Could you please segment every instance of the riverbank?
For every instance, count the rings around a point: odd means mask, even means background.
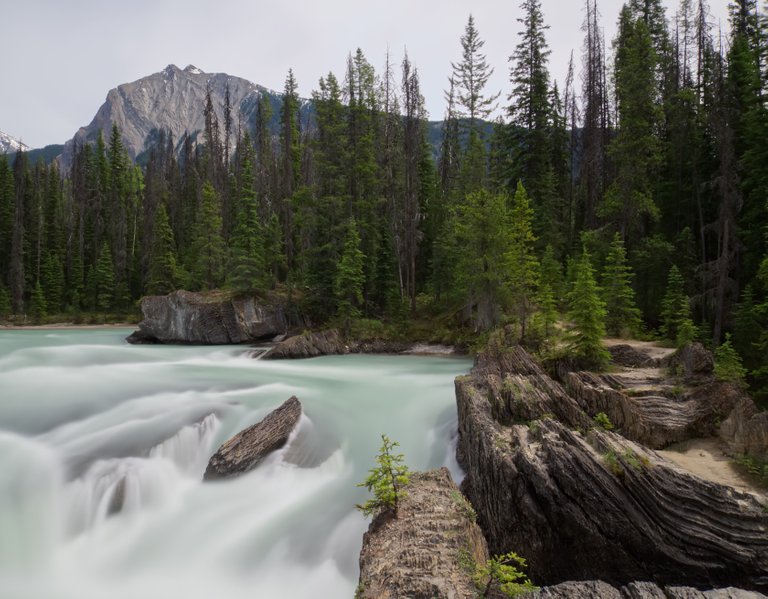
[[[66,323],[55,323],[39,325],[20,325],[0,324],[0,331],[5,330],[80,330],[103,329],[108,329],[131,328],[135,327],[135,323],[125,322],[120,323],[98,324],[77,324],[68,322]]]

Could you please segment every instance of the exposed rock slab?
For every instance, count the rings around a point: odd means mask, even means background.
[[[325,330],[327,331],[307,332],[287,338],[276,345],[260,359],[301,359],[327,355],[341,355],[353,353],[380,354],[392,354],[401,353],[412,347],[407,344],[398,341],[378,340],[345,340],[337,329]]]
[[[144,319],[139,324],[139,330],[127,338],[130,343],[222,344],[241,344],[272,337],[285,331],[288,325],[286,313],[281,304],[262,302],[253,297],[230,297],[216,293],[197,293],[180,290],[164,296],[147,296],[140,301]]]
[[[301,418],[302,410],[301,403],[294,395],[260,422],[242,431],[224,443],[210,459],[204,475],[205,480],[233,477],[244,473],[254,468],[270,453],[284,446]]]
[[[555,381],[546,382],[520,348],[494,355],[481,355],[471,374],[456,381],[459,428],[459,459],[467,474],[462,487],[474,506],[492,553],[515,551],[528,558],[530,577],[539,584],[556,584],[563,581],[599,579],[618,587],[641,579],[664,585],[688,585],[700,588],[734,585],[745,589],[765,591],[768,587],[768,514],[754,497],[695,477],[635,443],[616,434],[593,429],[587,436],[570,429],[587,416]],[[522,396],[499,411],[493,392],[501,379],[517,379]],[[543,417],[529,426],[515,422],[527,420],[538,412],[551,412],[557,419]],[[554,389],[564,406],[553,405],[551,397],[540,392],[544,388]],[[547,408],[536,407],[542,401]]]
[[[691,587],[669,586],[663,588],[653,583],[645,582],[634,582],[620,588],[615,587],[601,581],[584,581],[580,582],[568,582],[544,588],[526,596],[532,599],[762,599],[766,597],[761,593],[733,588],[734,587],[701,591]]]
[[[617,344],[606,347],[610,354],[612,363],[630,367],[652,367],[657,365],[656,360],[651,357],[648,353],[644,352],[633,346],[628,344]]]
[[[731,453],[735,455],[749,455],[768,463],[768,411],[759,411],[753,402],[747,398],[742,398],[727,419],[723,421],[720,430],[720,436],[727,444]]]
[[[705,377],[711,375],[714,369],[714,359],[713,354],[709,351],[699,342],[694,342],[683,346],[661,362],[667,367],[688,379],[694,379],[700,377]]]
[[[454,599],[478,596],[467,564],[484,563],[488,557],[486,544],[480,529],[473,519],[468,505],[451,478],[446,467],[429,472],[415,473],[406,489],[407,495],[401,504],[396,518],[386,511],[374,519],[364,537],[360,558],[360,578],[356,597],[365,599],[432,598]]]

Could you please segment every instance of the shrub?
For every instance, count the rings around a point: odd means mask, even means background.
[[[399,446],[399,443],[390,441],[386,435],[382,435],[382,445],[376,459],[378,466],[369,470],[369,475],[364,482],[358,485],[373,493],[373,498],[356,507],[366,515],[376,515],[381,512],[392,509],[397,516],[399,504],[406,494],[403,488],[410,480],[409,470],[405,464],[403,455],[392,453],[393,449]]]

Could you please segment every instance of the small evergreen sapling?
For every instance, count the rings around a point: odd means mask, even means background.
[[[743,365],[740,356],[733,347],[731,343],[731,335],[728,333],[723,344],[720,345],[715,351],[715,359],[714,374],[720,380],[734,383],[740,385],[745,385],[746,370]]]
[[[485,584],[482,597],[487,597],[495,587],[508,597],[520,596],[538,589],[522,571],[526,565],[526,560],[515,553],[511,552],[503,555],[497,555],[487,561],[485,565],[477,567],[476,584]]]
[[[610,356],[606,349],[602,346],[602,339],[605,335],[605,322],[606,311],[596,283],[590,257],[585,248],[582,256],[575,265],[575,278],[572,290],[568,295],[570,307],[569,318],[573,324],[569,348],[576,359],[588,368],[602,368],[609,362]]]
[[[404,463],[404,455],[392,453],[395,448],[399,447],[399,443],[391,441],[386,435],[382,435],[382,444],[376,459],[377,466],[369,470],[369,475],[364,482],[357,485],[365,488],[373,494],[373,498],[356,506],[365,516],[374,515],[384,511],[392,510],[396,517],[400,501],[406,496],[403,487],[408,484],[410,477],[408,468]]]

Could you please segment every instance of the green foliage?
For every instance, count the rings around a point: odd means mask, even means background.
[[[213,289],[221,285],[223,278],[225,247],[222,231],[223,223],[220,204],[218,195],[210,182],[205,182],[202,188],[202,203],[195,225],[193,247],[193,264],[191,272],[195,287],[206,289]]]
[[[607,414],[603,412],[600,412],[595,415],[593,419],[596,425],[600,428],[607,431],[613,430],[614,426],[611,422]]]
[[[684,324],[686,320],[690,320],[690,307],[689,300],[684,290],[684,281],[677,266],[673,265],[669,272],[666,293],[663,300],[661,316],[662,320],[661,331],[662,335],[667,339],[672,341],[676,341],[681,328]]]
[[[768,462],[747,454],[735,457],[734,460],[739,467],[745,471],[748,476],[763,488],[768,488]],[[768,506],[766,506],[766,511],[768,511]]]
[[[569,348],[574,358],[582,363],[586,367],[599,369],[604,367],[610,360],[609,354],[602,344],[602,340],[605,335],[605,328],[604,321],[606,313],[605,306],[600,296],[589,255],[585,250],[575,267],[575,279],[572,290],[568,294],[570,308],[569,317],[574,327],[570,330]]]
[[[39,281],[37,281],[31,295],[29,308],[30,316],[35,323],[40,323],[47,315],[47,307],[44,293]]]
[[[360,240],[355,219],[350,219],[347,225],[347,229],[342,256],[338,264],[334,284],[334,290],[337,301],[337,312],[339,317],[343,319],[345,330],[349,332],[350,320],[360,315],[358,305],[363,302],[364,268],[365,255],[360,249]]]
[[[0,318],[9,317],[12,313],[11,301],[10,294],[7,288],[0,283]]]
[[[625,474],[624,468],[621,464],[615,451],[613,450],[609,450],[602,455],[610,472],[615,476],[622,478]]]
[[[451,490],[451,498],[459,508],[466,518],[472,522],[476,522],[477,518],[477,515],[472,505],[460,491],[456,490]]]
[[[93,273],[92,282],[95,301],[94,308],[105,312],[110,310],[113,303],[114,281],[114,270],[112,256],[108,243],[104,242],[101,249],[96,267]]]
[[[171,228],[167,211],[164,204],[160,204],[157,209],[154,222],[152,249],[148,271],[147,294],[163,295],[174,291],[178,286],[181,278],[177,260],[177,255],[173,232]]]
[[[508,248],[505,260],[508,265],[507,275],[509,283],[511,304],[521,327],[521,339],[526,340],[526,327],[529,316],[533,310],[535,289],[538,283],[539,263],[534,254],[534,245],[536,238],[533,233],[533,213],[528,196],[522,182],[518,181],[509,216],[508,236]]]
[[[633,274],[627,262],[624,244],[620,235],[616,232],[607,255],[601,279],[601,295],[606,307],[606,330],[609,335],[627,337],[638,333],[641,325],[640,312],[635,303],[635,295],[632,285]]]
[[[526,565],[526,560],[513,552],[500,555],[496,555],[491,558],[483,565],[477,567],[475,578],[476,584],[483,589],[482,597],[488,597],[493,590],[497,590],[509,597],[517,597],[531,592],[537,589],[524,572]]]
[[[390,441],[386,435],[382,435],[382,444],[376,459],[377,466],[369,471],[369,475],[364,482],[357,486],[366,488],[369,492],[373,493],[373,497],[364,503],[356,506],[365,516],[376,515],[381,512],[391,510],[397,515],[399,504],[406,495],[404,489],[410,479],[410,473],[404,462],[404,455],[392,453],[395,448],[399,447],[399,443]]]
[[[714,374],[719,380],[731,382],[741,385],[745,383],[746,370],[743,366],[740,356],[733,347],[731,343],[731,335],[728,333],[723,344],[720,345],[715,351],[715,359]]]

